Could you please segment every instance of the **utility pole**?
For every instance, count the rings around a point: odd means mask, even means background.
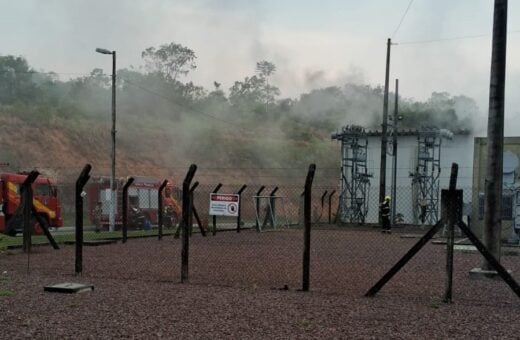
[[[393,155],[392,162],[392,184],[391,205],[392,203],[391,210],[391,221],[392,227],[395,223],[396,207],[396,181],[397,175],[396,177],[397,169],[397,145],[398,123],[398,101],[399,81],[397,78],[395,81],[395,104],[393,116],[393,134],[392,157]]]
[[[503,176],[503,150],[504,128],[504,100],[506,68],[507,17],[507,0],[495,0],[494,8],[493,34],[490,85],[488,123],[487,152],[488,156],[486,165],[484,225],[483,242],[489,251],[496,259],[500,260],[501,216],[501,208]],[[491,266],[485,261],[482,268],[486,270],[491,270]]]
[[[380,178],[379,193],[379,203],[383,202],[385,197],[386,183],[386,164],[387,142],[387,131],[388,109],[389,76],[390,66],[390,57],[391,39],[388,37],[387,44],[386,64],[385,83],[384,93],[383,110],[382,135],[381,144]],[[382,218],[380,210],[379,215],[379,224],[381,224]]]

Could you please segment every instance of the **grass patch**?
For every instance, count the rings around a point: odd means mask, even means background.
[[[0,287],[0,297],[9,297],[14,295],[14,293],[8,290],[2,289]]]
[[[75,212],[62,212],[62,215],[61,215],[63,223],[63,226],[67,227],[68,226],[75,226],[76,224],[75,216]],[[87,214],[85,212],[83,220],[83,225],[86,226],[91,224]]]
[[[115,232],[104,231],[97,233],[93,231],[84,232],[83,237],[84,241],[90,240],[111,239],[118,239],[122,238],[122,231],[113,231]],[[12,237],[10,236],[3,235],[0,239],[0,251],[8,249],[8,247],[19,247],[23,245],[23,239],[22,235]],[[128,238],[153,237],[158,235],[158,229],[153,229],[151,230],[131,230],[127,233]],[[69,233],[67,234],[53,234],[55,240],[58,244],[62,244],[66,242],[71,242],[75,241],[75,233]],[[32,236],[32,245],[45,245],[50,243],[45,235]],[[169,229],[162,231],[164,236],[175,234],[173,229]]]
[[[440,299],[435,297],[431,297],[430,299],[430,303],[429,304],[431,308],[435,308],[436,309],[440,307],[442,303],[442,301]]]

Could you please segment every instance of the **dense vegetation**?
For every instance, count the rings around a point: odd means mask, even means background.
[[[267,61],[259,61],[248,77],[237,81],[226,91],[216,80],[211,90],[188,81],[190,71],[196,68],[196,53],[188,48],[172,42],[155,48],[151,47],[142,52],[143,66],[117,70],[118,156],[129,169],[135,163],[175,167],[197,162],[209,167],[227,166],[250,167],[282,167],[288,164],[295,167],[305,165],[312,161],[324,166],[337,166],[337,148],[331,147],[330,134],[347,124],[358,124],[375,130],[380,126],[383,95],[381,86],[352,84],[316,89],[295,98],[282,98],[279,89],[269,79],[277,70],[275,65]],[[3,161],[18,161],[18,166],[31,167],[30,151],[23,149],[28,146],[22,137],[18,143],[12,141],[25,127],[36,127],[52,134],[61,133],[60,144],[71,144],[63,150],[70,158],[53,152],[43,143],[34,144],[42,148],[39,152],[49,151],[45,163],[40,157],[39,162],[49,168],[58,161],[63,166],[72,166],[83,160],[106,166],[107,162],[100,154],[107,155],[110,124],[111,76],[96,68],[88,75],[62,81],[53,72],[36,72],[22,56],[0,56],[0,114],[3,124],[14,124],[15,132],[1,137],[4,151]],[[464,96],[452,96],[446,93],[433,93],[428,101],[422,102],[400,98],[401,127],[414,129],[423,124],[452,129],[472,129],[468,117],[478,109],[474,101]]]

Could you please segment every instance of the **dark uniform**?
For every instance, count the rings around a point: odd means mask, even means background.
[[[383,232],[389,232],[391,231],[390,218],[390,198],[385,196],[385,200],[381,203],[381,207],[382,223]]]

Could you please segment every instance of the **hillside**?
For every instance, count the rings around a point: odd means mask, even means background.
[[[193,51],[173,43],[143,52],[146,69],[122,69],[117,71],[117,153],[117,176],[142,175],[180,180],[192,162],[199,166],[199,181],[211,183],[222,181],[229,183],[301,184],[309,163],[316,163],[318,167],[317,180],[336,184],[339,170],[339,144],[330,140],[330,134],[349,124],[357,124],[374,130],[380,126],[383,95],[381,87],[353,84],[316,89],[295,98],[282,98],[279,89],[268,81],[277,68],[267,61],[257,63],[256,74],[237,81],[226,93],[216,81],[213,89],[209,90],[187,81],[181,81],[194,66],[195,56]],[[23,57],[0,56],[0,121],[2,125],[0,161],[9,163],[8,170],[26,170],[35,169],[64,181],[73,181],[85,163],[92,163],[94,175],[110,174],[111,80],[102,70],[94,69],[90,74],[66,80],[51,72],[36,72]],[[424,103],[400,97],[401,128],[416,128],[423,124],[447,128],[471,128],[471,117],[478,109],[473,99],[462,96],[453,96],[443,92],[434,94]]]
[[[167,177],[182,178],[191,163],[199,164],[199,182],[215,183],[215,177],[230,183],[253,183],[255,176],[274,176],[271,181],[276,182],[276,177],[286,176],[288,171],[295,171],[303,176],[307,164],[313,161],[322,164],[326,167],[337,166],[338,145],[329,141],[325,142],[327,136],[321,136],[319,147],[313,154],[308,154],[313,148],[311,143],[278,138],[274,136],[266,136],[236,132],[220,133],[217,128],[201,127],[199,131],[187,133],[182,124],[167,124],[150,118],[140,124],[122,117],[117,125],[116,154],[117,176],[144,175],[160,178]],[[4,128],[0,138],[3,151],[0,155],[0,162],[10,164],[3,169],[15,171],[36,169],[45,174],[66,181],[73,181],[87,162],[93,165],[93,173],[99,175],[110,175],[110,122],[106,121],[100,122],[84,119],[72,121],[59,118],[45,124],[41,124],[10,115],[8,110],[2,109],[0,113],[0,122]],[[292,183],[292,176],[283,180]]]

